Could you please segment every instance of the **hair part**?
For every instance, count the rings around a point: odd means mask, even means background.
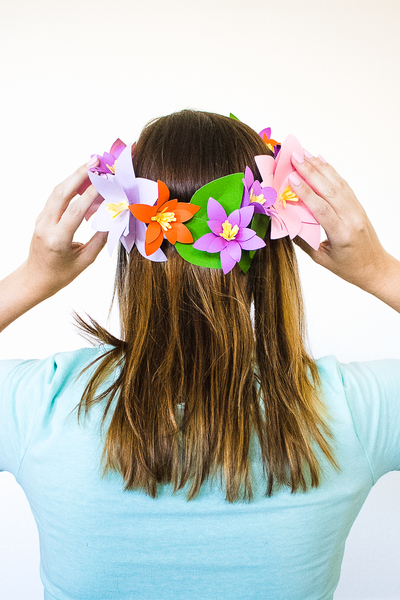
[[[305,350],[303,306],[294,247],[288,237],[271,241],[267,235],[265,247],[257,251],[246,276],[237,265],[225,276],[221,270],[198,267],[183,260],[171,245],[163,243],[168,259],[164,264],[143,259],[134,247],[129,255],[120,247],[115,289],[120,312],[121,338],[114,337],[92,319],[88,324],[77,316],[78,324],[86,335],[112,346],[100,361],[83,394],[78,413],[87,413],[93,404],[104,401],[103,426],[110,414],[103,455],[104,473],[113,470],[121,473],[127,490],[140,489],[156,498],[158,484],[172,483],[175,491],[188,486],[188,500],[195,498],[207,478],[221,476],[228,502],[252,498],[253,492],[249,453],[252,436],[257,435],[266,479],[266,493],[271,496],[275,485],[289,485],[293,492],[320,485],[321,470],[314,449],[316,443],[333,466],[338,468],[330,445],[331,436],[326,409],[320,399],[321,391],[317,367]],[[136,145],[133,161],[136,176],[165,181],[173,197],[187,203],[197,189],[216,178],[245,170],[246,164],[259,177],[253,156],[271,153],[258,135],[243,123],[218,115],[192,111],[183,111],[152,122],[145,128]],[[114,373],[111,385],[103,392],[99,391]]]

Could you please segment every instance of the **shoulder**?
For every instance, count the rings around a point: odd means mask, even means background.
[[[400,470],[400,359],[388,359],[364,362],[340,363],[335,357],[329,356],[317,361],[319,371],[327,404],[330,410],[338,410],[338,406],[346,407],[350,414],[355,432],[362,445],[370,463],[374,481],[384,474],[392,470]]]

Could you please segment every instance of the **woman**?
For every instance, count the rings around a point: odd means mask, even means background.
[[[238,121],[213,114],[185,111],[157,120],[145,128],[131,156],[130,148],[117,161],[108,184],[95,160],[90,180],[106,194],[133,188],[132,177],[151,182],[159,181],[157,206],[144,194],[126,204],[104,201],[111,218],[130,221],[122,230],[116,284],[121,321],[121,339],[116,339],[95,323],[79,323],[86,333],[103,343],[95,348],[59,354],[42,361],[3,361],[1,365],[1,412],[0,468],[12,472],[25,491],[37,523],[41,542],[41,573],[46,599],[217,598],[330,599],[337,586],[346,537],[372,485],[384,472],[400,468],[400,435],[396,422],[400,415],[400,361],[340,365],[332,356],[314,363],[303,347],[301,297],[292,242],[285,234],[285,203],[302,207],[306,225],[315,226],[311,212],[326,231],[328,239],[315,250],[300,237],[298,243],[317,262],[400,311],[400,263],[385,252],[353,192],[328,163],[298,148],[291,157],[290,189],[269,191],[252,181],[265,172],[264,185],[273,182],[273,172],[266,173],[279,148]],[[108,235],[98,231],[87,245],[72,243],[73,235],[85,216],[98,206],[98,193],[90,183],[84,166],[54,190],[37,222],[28,260],[1,283],[1,328],[66,285],[95,260]],[[237,199],[230,186],[239,186],[240,195],[236,222],[227,207]],[[127,155],[135,170],[128,183],[121,169]],[[165,240],[178,221],[177,238],[172,244]],[[271,239],[264,226],[268,215],[271,220]],[[97,229],[107,230],[97,215]],[[258,237],[257,248],[245,244]],[[130,246],[134,222],[135,245]]]

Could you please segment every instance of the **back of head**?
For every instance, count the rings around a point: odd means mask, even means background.
[[[167,241],[161,246],[169,260],[160,263],[146,260],[134,248],[129,254],[120,246],[116,285],[121,323],[121,339],[114,338],[97,324],[82,326],[90,333],[114,347],[102,360],[83,397],[80,407],[86,410],[96,401],[106,401],[105,412],[113,411],[104,449],[105,471],[113,469],[121,472],[127,489],[144,489],[154,498],[159,483],[173,482],[175,490],[188,485],[188,499],[195,497],[206,478],[220,474],[229,501],[253,496],[249,452],[252,435],[257,435],[267,477],[267,493],[272,494],[274,484],[289,484],[293,491],[318,485],[320,470],[312,446],[315,441],[333,464],[334,462],[327,440],[329,432],[317,394],[318,378],[316,367],[304,349],[302,301],[294,249],[288,237],[273,241],[266,236],[266,246],[257,251],[247,275],[236,265],[227,275],[221,270],[197,266],[185,261]],[[254,131],[239,121],[214,114],[187,110],[152,121],[143,131],[135,147],[133,165],[137,177],[163,181],[168,187],[172,197],[187,203],[199,188],[217,178],[251,169],[255,178],[259,178],[254,156],[273,153]],[[116,367],[121,371],[106,394],[96,395],[98,387]]]

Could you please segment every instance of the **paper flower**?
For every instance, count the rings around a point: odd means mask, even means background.
[[[118,158],[126,146],[127,145],[118,138],[111,147],[110,152],[104,152],[103,155],[91,155],[91,159],[96,156],[99,161],[98,165],[89,169],[90,172],[102,175],[115,175],[115,163]]]
[[[272,187],[267,187],[269,186],[262,187],[259,181],[255,180],[252,172],[249,167],[246,167],[245,176],[243,180],[244,186],[244,192],[241,207],[245,207],[250,205],[254,207],[254,212],[257,213],[267,214],[269,216],[277,216],[277,212],[272,207],[277,199],[277,191]]]
[[[145,250],[146,225],[134,217],[129,209],[130,205],[142,204],[147,205],[153,205],[157,199],[158,187],[155,181],[136,177],[134,171],[132,163],[132,148],[129,144],[123,150],[115,163],[115,176],[105,177],[89,172],[89,177],[93,185],[104,200],[93,217],[92,228],[97,231],[109,232],[107,242],[108,251],[111,255],[119,239],[129,253],[135,244],[141,255],[147,258]],[[167,260],[163,251],[159,250],[152,255],[151,260],[159,262]]]
[[[289,175],[295,171],[291,163],[291,155],[295,151],[302,155],[303,151],[298,140],[290,134],[284,142],[276,159],[267,155],[256,156],[255,160],[262,178],[261,190],[273,187],[277,193],[277,201],[272,205],[277,215],[271,214],[271,239],[276,239],[289,235],[292,240],[297,235],[305,240],[312,248],[318,249],[320,242],[320,226],[310,211],[291,189],[289,183]]]
[[[158,181],[158,198],[156,206],[149,206],[142,204],[134,204],[129,207],[132,214],[140,221],[144,223],[149,223],[146,233],[145,242],[145,250],[146,256],[152,256],[160,247],[164,237],[172,244],[179,242],[186,244],[192,243],[193,239],[192,235],[187,227],[183,223],[191,219],[200,207],[193,204],[178,202],[177,199],[169,200],[170,193],[167,186],[163,182]]]
[[[259,133],[259,135],[263,140],[269,149],[273,152],[274,152],[275,157],[277,156],[280,150],[281,146],[281,144],[275,140],[271,138],[271,128],[269,127],[264,129]]]
[[[255,250],[265,246],[265,242],[257,235],[255,231],[247,227],[253,217],[254,211],[254,206],[249,206],[235,210],[228,215],[222,205],[217,201],[210,197],[207,206],[207,212],[209,219],[207,223],[211,231],[198,239],[193,245],[194,249],[205,251],[209,253],[220,253],[221,264],[224,274],[228,273],[241,259],[242,250]]]

